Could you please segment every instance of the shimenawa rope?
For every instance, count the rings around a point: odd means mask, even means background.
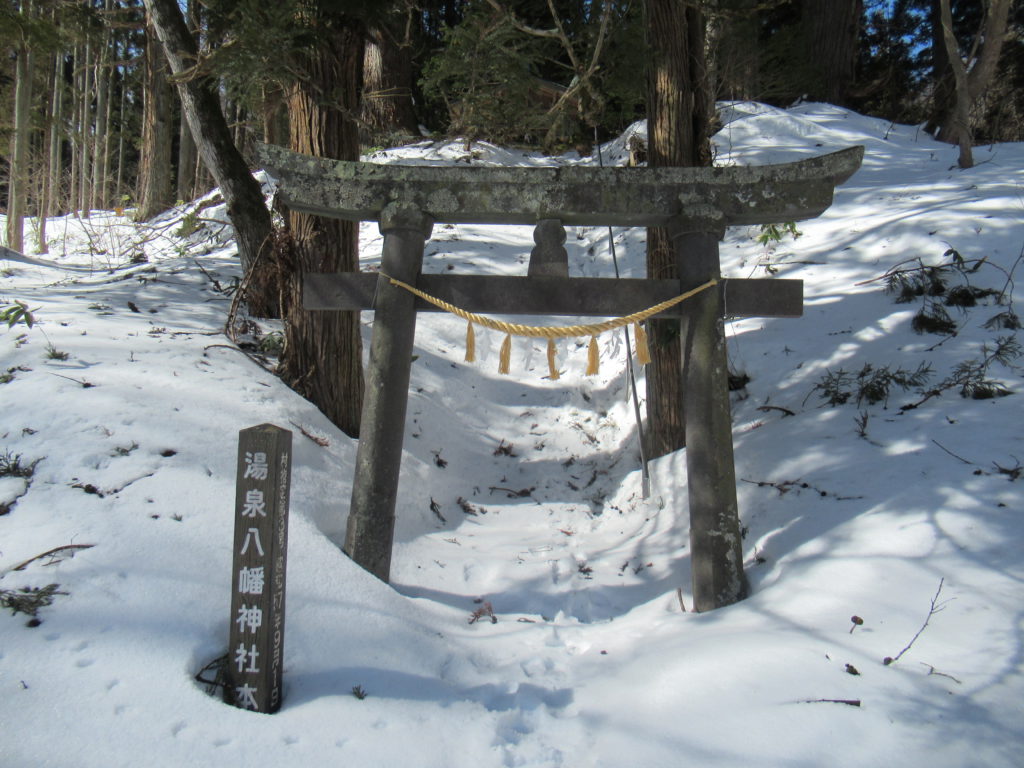
[[[560,326],[532,326],[507,322],[470,312],[426,293],[402,281],[381,273],[391,283],[454,315],[468,321],[465,362],[475,362],[475,324],[505,333],[499,356],[499,373],[509,374],[512,336],[548,339],[547,351],[550,379],[557,380],[559,376],[555,358],[555,339],[589,336],[587,375],[596,375],[599,367],[599,351],[596,337],[601,333],[633,324],[638,364],[645,365],[650,362],[646,333],[640,325],[643,321],[718,284],[718,279],[712,279],[695,288],[648,308],[625,316],[591,324]]]

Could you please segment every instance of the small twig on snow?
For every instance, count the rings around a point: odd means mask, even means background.
[[[290,420],[290,423],[295,427],[305,436],[316,444],[322,447],[327,447],[330,445],[330,441],[326,438],[314,435],[304,427]]]
[[[229,662],[229,654],[225,653],[209,662],[193,676],[195,680],[206,685],[206,693],[212,694],[219,688],[223,691],[224,701],[234,701],[235,697],[234,689],[226,674],[226,670]],[[206,672],[213,672],[213,677],[203,677]]]
[[[492,605],[490,602],[483,602],[481,606],[473,611],[468,623],[473,624],[486,616],[490,618],[492,624],[496,624],[498,620],[494,613]]]
[[[525,488],[517,491],[509,488],[496,486],[490,486],[488,491],[493,492],[498,491],[505,492],[508,496],[508,498],[518,498],[529,497],[534,489],[535,488]]]
[[[934,666],[924,662],[919,662],[923,665],[929,668],[929,675],[933,675],[940,676],[948,678],[952,680],[958,684],[962,684],[962,681],[955,677],[951,675],[944,673],[936,671]]]
[[[19,571],[23,570],[31,563],[49,556],[55,556],[65,551],[91,548],[96,545],[90,544],[70,544],[57,547],[37,555],[11,568],[10,571]]]
[[[888,666],[899,660],[913,645],[929,624],[931,617],[945,608],[947,601],[939,605],[938,601],[944,582],[944,577],[940,579],[937,591],[931,600],[929,612],[923,624],[908,644],[894,657],[884,657],[883,664]]]
[[[196,265],[201,271],[211,282],[218,292],[225,292],[219,280],[212,276],[202,265],[199,260],[194,258],[193,260]]]
[[[447,522],[441,511],[440,506],[432,496],[430,499],[430,509],[439,520],[443,523]]]
[[[992,462],[999,474],[1007,475],[1011,482],[1020,478],[1024,469],[1017,458],[1013,457],[1017,463],[1015,467],[1004,467],[994,461]]]
[[[98,385],[96,385],[83,379],[78,379],[57,373],[51,372],[50,371],[51,375],[57,376],[76,383],[85,388],[92,388]]]
[[[942,445],[936,440],[932,439],[933,443],[942,450],[951,456],[968,465],[977,466],[975,463],[968,460],[954,453]]]
[[[683,597],[682,589],[678,587],[676,591],[679,603],[682,612],[686,614],[686,609]]]
[[[857,699],[827,699],[823,698],[819,699],[801,700],[797,703],[837,703],[855,707],[861,707],[861,700]]]
[[[795,412],[789,409],[783,407],[770,405],[764,405],[757,408],[758,411],[767,412],[771,410],[775,410],[780,412],[783,414],[783,418],[787,417],[796,416]]]

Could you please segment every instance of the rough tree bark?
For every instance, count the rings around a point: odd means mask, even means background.
[[[27,41],[23,41],[17,50],[15,68],[15,99],[14,132],[8,178],[7,243],[10,248],[17,251],[24,251],[24,220],[27,195],[30,128],[31,89],[33,73],[33,54]],[[31,3],[23,2],[20,9],[23,14],[31,13]]]
[[[758,13],[759,0],[730,0],[719,4],[717,11],[709,16],[708,49],[714,84],[713,92],[717,98],[741,100],[754,100],[760,95],[760,19]]]
[[[124,183],[126,156],[126,137],[125,120],[128,89],[123,83],[120,89],[116,167],[114,183],[115,207],[123,207],[125,198]]]
[[[146,27],[144,98],[141,152],[137,198],[138,202],[135,217],[136,221],[147,221],[168,208],[173,202],[171,179],[171,95],[166,73],[166,62],[160,53],[158,39],[153,24],[149,21]],[[83,180],[86,175],[83,168]]]
[[[96,93],[95,133],[93,137],[91,182],[89,209],[107,208],[109,193],[108,177],[110,105],[111,85],[112,33],[108,26],[104,32],[101,48],[96,59],[94,80]],[[104,8],[108,14],[112,9],[112,0],[105,0]]]
[[[285,124],[283,107],[284,103],[284,95],[280,87],[274,84],[268,84],[263,87],[261,95],[261,103],[263,134],[263,143],[281,146],[285,140],[283,127]]]
[[[258,268],[246,298],[250,313],[258,316],[273,317],[278,315],[278,292],[273,282],[264,277],[269,271],[271,220],[261,190],[236,147],[221,109],[214,84],[206,75],[189,70],[199,61],[196,43],[189,31],[176,0],[146,0],[147,11],[173,73],[184,113],[205,165],[213,175],[227,206],[228,214],[235,229],[242,266],[247,273],[259,259],[267,269]]]
[[[187,117],[182,109],[179,125],[179,143],[177,159],[176,194],[178,199],[182,201],[189,201],[195,196],[196,164],[198,151],[189,126]]]
[[[649,50],[648,91],[648,166],[653,167],[708,166],[711,160],[709,134],[711,102],[704,52],[704,17],[697,7],[671,0],[645,0],[645,26]],[[647,366],[648,456],[659,457],[685,446],[685,419],[683,411],[682,368],[679,322],[671,320],[649,321],[649,337],[652,363]],[[678,278],[673,249],[664,229],[649,229],[647,235],[647,275],[653,278]]]
[[[355,271],[358,267],[358,223],[289,212],[288,221],[295,248],[295,258],[285,302],[285,346],[281,376],[295,390],[318,406],[332,422],[352,437],[358,435],[363,393],[362,350],[358,312],[310,312],[302,309],[302,284],[305,273]],[[317,45],[296,55],[295,69],[302,74],[290,87],[287,94],[291,150],[309,155],[344,160],[359,160],[358,128],[353,117],[358,114],[365,36],[362,25],[328,10],[329,2],[307,2],[302,10],[316,33]]]
[[[972,133],[970,125],[970,97],[966,70],[959,53],[958,46],[952,26],[950,0],[940,0],[941,24],[944,44],[949,62],[953,72],[955,105],[948,123],[940,133],[948,140],[952,134],[956,136],[956,141],[951,143],[958,143],[959,147],[958,165],[962,168],[973,168]]]
[[[77,97],[79,101],[78,108],[79,119],[77,164],[78,168],[78,185],[72,184],[72,188],[77,200],[76,206],[83,218],[88,218],[90,214],[89,191],[91,187],[90,175],[91,163],[90,159],[92,120],[91,110],[92,100],[92,45],[88,39],[80,49],[81,57],[76,54],[76,67],[80,69]],[[144,124],[142,137],[143,149],[141,155],[139,173],[140,179],[144,177],[146,160],[145,149],[146,136],[145,127],[147,118],[145,111],[150,104],[149,81],[149,73],[147,68],[144,76],[143,89],[144,113],[143,120]]]
[[[194,197],[196,190],[196,170],[198,149],[190,128],[183,104],[179,122],[179,145],[178,149],[176,182],[177,198],[182,201],[189,201]],[[195,39],[194,31],[197,25],[195,0],[187,0],[184,17],[191,36]]]
[[[955,88],[953,80],[953,72],[947,51],[941,20],[941,0],[930,0],[929,13],[929,27],[931,31],[931,54],[930,73],[932,84],[932,99],[931,112],[923,130],[935,136],[944,122],[950,105],[955,104]]]
[[[806,65],[810,98],[843,106],[853,85],[859,35],[859,26],[863,11],[863,0],[804,0],[802,7],[802,22],[803,46],[808,57]]]
[[[48,247],[46,223],[48,218],[52,216],[57,208],[57,197],[60,187],[61,171],[60,134],[62,119],[63,77],[62,73],[63,55],[55,52],[52,57],[52,75],[51,82],[52,92],[49,113],[47,163],[45,181],[45,190],[40,210],[38,237],[38,252],[48,253]]]
[[[399,42],[393,29],[383,26],[370,29],[365,45],[363,90],[361,109],[361,120],[377,135],[399,134],[416,135],[418,130],[412,96],[412,83],[413,79],[410,49]]]

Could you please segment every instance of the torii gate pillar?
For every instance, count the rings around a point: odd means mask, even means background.
[[[396,501],[404,434],[416,318],[416,297],[378,276],[375,306],[377,317],[387,321],[375,323],[367,369],[355,473],[360,482],[354,483],[344,548],[347,555],[383,581],[389,580]],[[414,283],[420,271],[425,243],[432,231],[433,221],[414,205],[393,202],[384,208],[379,218],[379,229],[384,238],[381,271],[397,279]]]
[[[750,590],[742,565],[742,551],[735,477],[722,292],[705,291],[691,299],[690,310],[681,320],[680,335],[682,346],[685,430],[690,524],[690,551],[694,609],[699,612],[713,609],[745,598]],[[719,243],[725,233],[723,214],[707,206],[695,206],[687,211],[688,215],[673,222],[668,229],[673,246],[682,290],[689,290],[711,279],[720,278]],[[722,563],[733,563],[733,568],[721,568]]]

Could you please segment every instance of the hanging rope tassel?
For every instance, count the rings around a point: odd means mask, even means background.
[[[470,363],[475,362],[475,333],[472,321],[467,323],[465,361]]]
[[[560,376],[557,366],[556,359],[556,349],[555,340],[552,338],[547,340],[547,357],[549,368],[549,378],[552,380],[558,380]]]
[[[511,344],[512,340],[511,334],[507,334],[503,342],[500,350],[499,365],[499,374],[508,374],[510,370]]]
[[[641,365],[648,365],[651,361],[646,331],[641,324],[638,322],[633,324],[637,363]]]
[[[599,350],[596,335],[591,337],[591,340],[588,349],[588,365],[584,375],[596,375],[599,371]]]

